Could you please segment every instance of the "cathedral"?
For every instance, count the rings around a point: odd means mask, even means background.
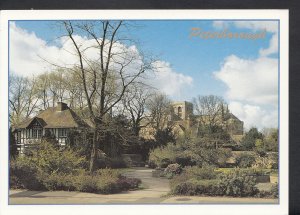
[[[186,129],[193,130],[200,124],[206,124],[209,120],[209,116],[195,115],[193,109],[193,104],[189,102],[185,101],[180,101],[178,102],[174,102],[171,104],[173,109],[172,114],[170,117],[170,121],[174,123],[177,128],[176,130],[180,133],[185,131]],[[244,123],[229,111],[227,106],[222,106],[220,109],[220,113],[218,113],[215,120],[216,124],[220,126],[225,130],[232,136],[238,136],[243,135],[243,129]]]

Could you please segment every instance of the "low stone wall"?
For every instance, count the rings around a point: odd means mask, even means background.
[[[253,176],[256,178],[256,182],[259,183],[270,183],[270,176],[268,175],[261,175],[257,176]]]

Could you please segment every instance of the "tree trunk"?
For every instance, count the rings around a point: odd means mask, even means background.
[[[89,171],[92,172],[94,172],[96,169],[97,156],[98,142],[97,133],[98,135],[98,128],[97,123],[96,123],[93,136],[92,148],[91,152],[90,163]]]

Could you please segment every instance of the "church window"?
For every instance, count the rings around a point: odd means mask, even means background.
[[[178,115],[181,119],[182,117],[182,107],[179,106],[178,109]]]

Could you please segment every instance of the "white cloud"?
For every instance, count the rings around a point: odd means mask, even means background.
[[[214,72],[215,77],[225,83],[228,88],[226,92],[226,96],[229,101],[229,107],[232,113],[244,121],[246,129],[255,126],[261,129],[265,127],[277,127],[278,117],[278,59],[267,57],[270,55],[278,52],[278,22],[274,21],[213,21],[213,26],[218,29],[225,29],[231,26],[241,29],[249,29],[254,32],[256,31],[265,30],[272,34],[268,47],[259,49],[259,57],[256,59],[244,59],[234,55],[226,57],[219,71]]]
[[[164,61],[156,61],[154,65],[156,69],[156,71],[153,75],[151,79],[151,84],[158,89],[159,89],[167,95],[177,99],[181,99],[187,95],[189,93],[193,83],[193,81],[192,77],[184,75],[180,73],[174,71],[169,63]]]
[[[64,47],[59,48],[55,46],[48,45],[45,41],[37,37],[34,32],[29,32],[17,26],[13,21],[10,25],[10,70],[18,75],[27,76],[34,74],[40,74],[51,69],[50,64],[45,62],[43,58],[55,63],[62,64],[73,63],[75,56],[63,50]]]
[[[263,30],[265,30],[272,33],[277,33],[278,31],[278,22],[276,21],[234,21],[233,23],[236,27],[241,28],[245,28],[250,29],[254,31]]]
[[[245,122],[245,128],[249,129],[250,127],[255,126],[261,129],[265,127],[277,127],[278,105],[278,59],[263,57],[253,60],[247,59],[243,59],[233,55],[232,56],[227,57],[222,65],[220,70],[214,73],[215,77],[223,82],[227,85],[228,89],[226,92],[226,96],[229,101],[229,105],[231,112]]]
[[[213,27],[217,29],[226,29],[230,26],[230,22],[226,21],[213,21]]]
[[[230,55],[232,56],[227,57],[220,70],[214,73],[215,77],[220,80],[224,82],[228,87],[227,96],[230,100],[237,100],[244,101],[256,104],[270,104],[277,105],[278,89],[278,60],[273,58],[268,58],[264,57],[253,60],[249,60],[240,58],[234,55]]]
[[[248,129],[252,127],[256,127],[260,129],[267,128],[273,128],[277,127],[278,123],[278,113],[277,109],[267,110],[261,107],[261,106],[245,104],[235,101],[231,101],[229,104],[229,108],[237,117],[243,121],[244,121],[244,126],[247,130]]]
[[[266,56],[277,53],[278,51],[278,34],[276,33],[277,34],[273,34],[272,38],[270,40],[269,47],[265,49],[260,49],[259,54],[260,52],[260,56]]]
[[[18,75],[29,76],[33,74],[40,74],[55,68],[42,59],[47,59],[47,61],[62,66],[69,67],[75,64],[78,64],[78,56],[75,54],[76,52],[71,40],[68,40],[65,36],[56,41],[56,45],[50,45],[42,39],[37,37],[34,32],[29,32],[19,27],[13,22],[10,25],[10,70]],[[149,82],[153,84],[158,89],[170,96],[176,97],[180,97],[192,83],[192,78],[176,72],[173,70],[168,62],[158,61],[155,64],[157,71],[154,75],[151,76]],[[135,59],[125,71],[129,73],[140,68],[142,58],[139,53],[137,47],[133,45],[128,47],[116,42],[112,50],[119,53],[130,53]],[[100,56],[96,49],[86,49],[95,44],[94,40],[83,37],[78,35],[74,35],[74,39],[78,43],[81,50],[85,50],[84,54],[87,58],[96,60]],[[115,55],[114,60],[119,62],[124,60],[124,56],[117,58]],[[118,68],[120,65],[113,63],[110,68]]]
[[[229,107],[232,113],[242,120],[244,121],[246,130],[253,126],[257,127],[261,129],[265,127],[277,127],[278,105],[278,59],[263,57],[256,59],[243,59],[233,55],[226,58],[219,71],[214,72],[215,77],[223,82],[227,85],[228,89],[226,92],[226,96],[229,101]]]

